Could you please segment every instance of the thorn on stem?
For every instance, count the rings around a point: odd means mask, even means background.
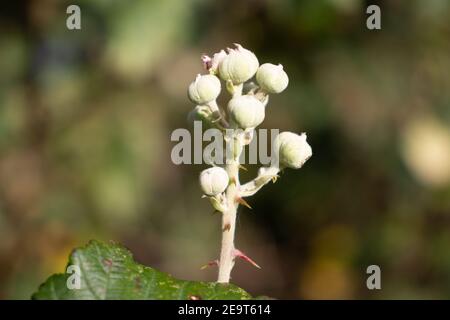
[[[236,202],[247,207],[247,208],[252,209],[252,208],[243,198],[239,197],[237,197],[236,200]]]
[[[215,260],[209,261],[209,262],[201,267],[200,270],[203,270],[209,267],[213,266],[217,266],[219,265],[219,261],[217,259]]]
[[[234,249],[233,253],[235,257],[241,258],[242,259],[249,263],[255,267],[259,269],[261,269],[261,268],[255,261],[250,258],[245,254],[241,251],[237,249]]]
[[[244,166],[240,164],[239,163],[239,168],[245,171],[248,171],[248,169]]]

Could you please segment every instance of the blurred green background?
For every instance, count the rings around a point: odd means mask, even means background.
[[[202,69],[199,55],[213,53],[236,42],[255,52],[262,62],[282,63],[290,78],[288,90],[272,98],[263,127],[306,133],[315,154],[300,171],[287,170],[277,184],[270,184],[249,201],[254,210],[240,209],[236,245],[262,265],[262,271],[237,261],[232,281],[252,293],[292,299],[340,298],[450,298],[450,2],[446,0],[384,1],[341,0],[298,1],[292,0],[213,1],[199,0],[89,0],[81,1],[31,0],[3,2],[0,6],[0,299],[26,299],[53,272],[63,272],[69,251],[91,239],[115,240],[129,246],[138,261],[183,279],[215,281],[217,269],[199,270],[200,266],[219,255],[220,217],[212,214],[210,204],[202,198],[197,178],[204,165],[172,165],[170,132],[186,125],[186,115],[193,107],[186,97],[186,87]],[[375,3],[381,6],[382,30],[370,31],[366,28],[366,6]],[[77,3],[81,8],[82,31],[66,30],[67,5]],[[366,267],[372,264],[381,266],[382,290],[366,289]],[[249,179],[256,167],[242,178]]]

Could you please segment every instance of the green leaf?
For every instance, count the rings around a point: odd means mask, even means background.
[[[68,266],[74,265],[76,270],[80,272],[80,289],[68,289],[67,282],[71,283],[76,273],[56,274],[51,276],[40,286],[37,292],[33,294],[32,299],[108,299],[112,300],[127,299],[159,299],[164,300],[173,299],[177,300],[190,299],[248,299],[252,298],[246,291],[232,284],[222,284],[214,282],[201,282],[178,280],[167,274],[135,262],[130,251],[118,244],[114,243],[107,244],[99,241],[91,241],[85,246],[74,250],[70,256]]]

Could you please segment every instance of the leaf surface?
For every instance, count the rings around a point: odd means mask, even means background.
[[[74,250],[70,256],[68,266],[72,266],[72,273],[51,275],[40,287],[37,292],[33,294],[32,299],[53,299],[58,300],[62,299],[117,300],[155,300],[169,300],[202,299],[206,300],[215,299],[231,299],[236,300],[253,298],[246,291],[232,284],[222,284],[214,282],[200,282],[175,279],[170,275],[135,262],[130,251],[121,245],[114,243],[105,243],[97,241],[91,241],[85,246]],[[80,288],[69,289],[70,284],[76,285],[75,278],[79,270]]]

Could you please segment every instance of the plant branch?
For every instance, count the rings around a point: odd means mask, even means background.
[[[219,262],[219,269],[218,282],[225,283],[229,283],[231,272],[234,266],[234,253],[235,249],[234,244],[234,239],[236,223],[236,217],[238,206],[236,199],[239,195],[238,193],[239,189],[239,162],[234,160],[226,165],[226,169],[231,181],[226,191],[227,209],[223,212],[222,221],[222,237],[221,250]]]
[[[278,167],[264,167],[259,170],[257,177],[249,182],[241,186],[239,193],[241,197],[248,197],[253,195],[261,189],[265,185],[271,181],[275,181],[278,177],[278,174],[280,170]]]
[[[221,250],[219,262],[219,267],[218,282],[225,283],[229,282],[231,272],[234,266],[235,253],[234,240],[236,224],[236,217],[239,204],[238,199],[240,198],[239,189],[240,191],[239,172],[240,166],[239,159],[243,149],[243,145],[240,142],[243,138],[242,134],[235,130],[233,134],[227,141],[227,150],[231,150],[233,155],[231,160],[226,162],[226,166],[225,168],[229,176],[230,182],[225,192],[226,202],[226,209],[223,213],[222,218],[222,237]]]

